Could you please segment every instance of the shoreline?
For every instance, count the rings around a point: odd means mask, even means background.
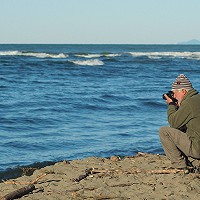
[[[34,171],[34,173],[30,176],[25,175],[15,179],[8,180],[0,184],[0,200],[4,196],[25,186],[32,184],[34,184],[35,189],[31,192],[21,197],[22,200],[35,199],[62,199],[110,199],[149,199],[174,199],[178,200],[187,199],[200,199],[200,174],[193,173],[187,174],[180,170],[179,171],[169,170],[171,165],[169,160],[164,155],[160,155],[143,153],[139,153],[134,156],[127,156],[121,159],[120,157],[114,156],[107,158],[89,157],[81,160],[63,161]]]
[[[92,157],[109,159],[111,157],[104,157],[96,156],[90,155],[92,156],[88,156],[79,158],[71,159],[67,159],[51,161],[47,161],[35,162],[30,164],[24,165],[20,165],[13,167],[9,167],[1,171],[0,172],[0,183],[4,182],[3,181],[3,180],[12,179],[16,179],[20,177],[26,175],[26,176],[30,176],[35,172],[33,171],[39,170],[46,167],[51,166],[57,163],[59,163],[65,161],[70,162],[76,160],[84,160],[84,159]],[[126,157],[130,157],[127,155],[113,155],[118,157],[122,160]],[[156,153],[150,152],[152,153],[145,153],[147,154],[164,155],[161,153]],[[132,155],[133,157],[137,155],[137,153],[135,153]]]
[[[2,171],[0,171],[0,183],[4,182],[1,180],[14,179],[18,178],[24,175],[29,176],[30,176],[35,172],[33,171],[38,170],[45,167],[50,166],[63,161],[46,161],[42,162],[37,162],[29,165],[17,166],[12,168],[8,168]]]

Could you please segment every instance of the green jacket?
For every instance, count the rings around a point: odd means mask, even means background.
[[[190,90],[189,90],[185,97],[184,97],[178,110],[177,111],[177,107],[173,105],[169,105],[167,115],[168,113],[168,121],[171,127],[174,128],[178,129],[186,125],[187,128],[186,133],[192,142],[192,143],[194,147],[197,151],[200,151],[200,94],[194,89]]]

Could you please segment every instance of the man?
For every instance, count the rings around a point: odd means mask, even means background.
[[[172,84],[172,90],[174,94],[174,98],[178,100],[178,102],[174,101],[165,94],[166,102],[168,105],[168,109],[167,113],[168,117],[168,121],[170,125],[170,127],[165,126],[161,127],[159,131],[161,143],[162,143],[166,156],[170,159],[173,168],[181,169],[185,169],[191,164],[188,160],[188,157],[191,157],[195,159],[200,159],[200,95],[193,87],[189,80],[184,74],[180,74]]]

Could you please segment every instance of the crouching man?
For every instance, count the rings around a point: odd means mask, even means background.
[[[161,127],[159,131],[160,139],[166,155],[170,159],[173,168],[181,169],[185,169],[192,164],[188,161],[188,157],[191,157],[195,159],[200,159],[200,95],[193,87],[191,83],[188,78],[184,74],[180,74],[173,83],[172,86],[173,95],[174,99],[169,97],[167,94],[164,94],[164,98],[165,98],[168,105],[168,109],[167,113],[168,117],[168,121],[170,125],[170,127],[165,126]]]

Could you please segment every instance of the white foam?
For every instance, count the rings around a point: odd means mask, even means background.
[[[0,56],[7,56],[18,55],[19,51],[0,51]]]
[[[110,57],[117,57],[122,55],[120,54],[116,54],[112,53],[114,54],[111,53],[110,54],[106,54],[103,56]]]
[[[75,55],[78,57],[89,58],[99,58],[104,56],[107,57],[114,57],[121,56],[121,54],[107,53],[109,54],[79,54]]]
[[[200,52],[130,52],[128,53],[135,57],[144,56],[146,56],[153,59],[158,59],[164,57],[176,57],[190,59],[200,60]]]
[[[28,56],[32,57],[45,58],[65,58],[69,56],[64,54],[63,53],[57,54],[42,53],[36,52],[28,52],[12,51],[0,51],[0,56]]]
[[[101,54],[78,54],[75,56],[79,57],[88,58],[98,58],[102,56]]]
[[[91,60],[83,60],[69,61],[71,62],[78,65],[85,65],[92,66],[103,65],[105,64],[101,61],[97,59],[93,59]]]

